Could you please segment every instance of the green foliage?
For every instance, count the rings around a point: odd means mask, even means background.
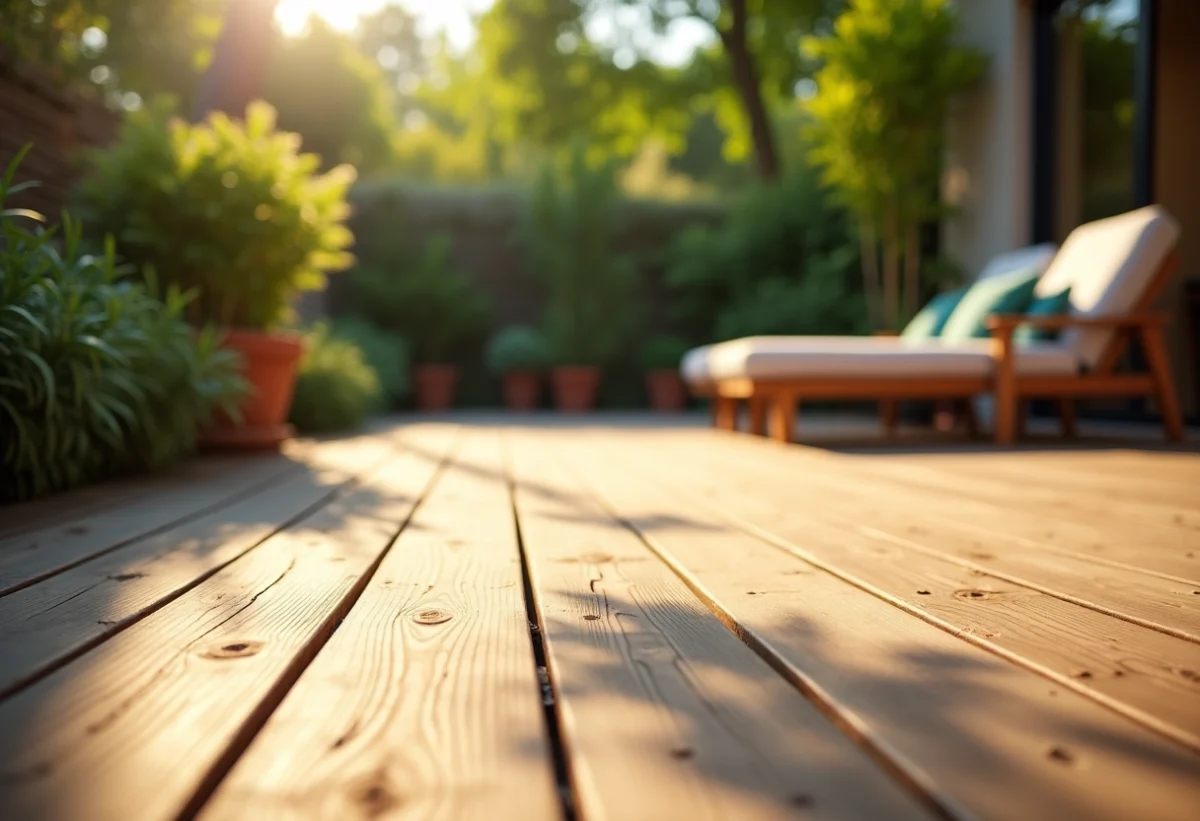
[[[323,288],[326,272],[347,268],[352,259],[345,250],[354,239],[342,222],[350,211],[344,197],[355,172],[346,165],[319,176],[317,156],[298,153],[299,137],[275,131],[275,111],[261,101],[250,106],[244,124],[219,113],[200,124],[187,124],[161,109],[129,115],[116,145],[91,153],[92,169],[83,186],[83,201],[99,229],[115,235],[121,255],[139,265],[153,268],[169,283],[198,293],[188,312],[192,320],[228,326],[267,327],[287,319],[292,299],[303,291]]]
[[[380,383],[381,410],[396,406],[410,392],[410,356],[408,343],[397,334],[381,329],[363,318],[356,316],[334,318],[331,323],[332,336],[350,341],[359,347],[368,365],[375,371]]]
[[[310,434],[338,432],[353,429],[361,425],[368,412],[380,405],[381,387],[375,371],[369,365],[363,352],[355,343],[332,334],[327,324],[322,323],[315,326],[305,334],[306,351],[300,363],[289,420],[302,432]]]
[[[193,91],[199,70],[208,60],[220,25],[221,15],[230,0],[0,0],[0,50],[20,60],[35,61],[60,77],[83,78],[98,69],[92,77],[98,88],[115,93],[133,91],[145,96],[158,91],[186,97]],[[83,34],[92,27],[106,34],[99,49]]]
[[[834,186],[860,223],[864,281],[875,324],[895,328],[904,314],[915,314],[921,269],[919,231],[922,224],[945,216],[938,188],[950,100],[981,78],[988,62],[980,51],[958,44],[959,15],[950,0],[853,0],[837,20],[832,34],[805,40],[805,51],[823,64],[816,76],[818,94],[807,104],[812,120],[806,131],[813,144],[812,159],[824,169],[825,180]]]
[[[352,40],[317,19],[310,21],[310,29],[306,36],[286,39],[279,45],[266,97],[277,109],[281,128],[299,133],[302,137],[304,150],[319,155],[327,167],[344,161],[364,172],[387,164],[392,154],[392,135],[397,126],[394,95],[378,62],[364,54]]]
[[[129,471],[161,468],[193,450],[197,429],[217,406],[234,413],[245,388],[235,355],[221,348],[213,330],[193,331],[182,318],[189,298],[170,286],[163,301],[155,298],[153,286],[120,278],[111,241],[100,258],[82,253],[80,225],[65,215],[62,230],[33,228],[40,216],[23,210],[2,208],[5,198],[25,186],[13,184],[20,154],[0,182],[0,431],[0,500],[22,499]]]
[[[364,263],[349,275],[356,309],[374,324],[400,335],[412,345],[415,360],[420,363],[443,363],[449,361],[459,345],[481,334],[489,322],[490,306],[486,298],[476,290],[469,277],[453,265],[451,239],[446,233],[427,240],[419,254],[411,254],[409,242],[392,234],[378,238],[366,253]]]
[[[627,341],[638,312],[638,284],[633,259],[614,250],[620,231],[620,200],[612,164],[595,167],[588,164],[585,150],[577,146],[562,162],[546,166],[536,184],[519,227],[518,236],[537,275],[547,287],[544,327],[557,363],[567,365],[603,365],[610,361]]]
[[[465,131],[484,136],[503,152],[521,140],[543,146],[558,146],[582,136],[612,156],[633,157],[648,136],[657,138],[671,153],[681,151],[695,115],[713,113],[721,124],[728,159],[740,162],[752,149],[746,110],[756,96],[770,109],[781,111],[792,105],[794,85],[806,70],[798,45],[801,36],[810,32],[815,21],[840,5],[840,0],[754,0],[741,4],[747,16],[735,24],[731,0],[497,0],[480,19],[478,43],[467,58],[441,74],[450,80],[425,96],[434,110],[448,115]],[[654,58],[668,29],[681,22],[708,27],[716,42],[682,67],[660,65]],[[746,51],[754,77],[739,85],[730,64],[730,47]],[[603,38],[596,37],[598,19],[611,31]]]
[[[805,278],[799,281],[783,278],[761,280],[718,315],[713,339],[724,340],[756,335],[839,334],[861,332],[863,312],[861,297],[847,288],[845,276],[830,268],[811,269]]]
[[[725,222],[715,227],[693,227],[681,233],[672,247],[666,279],[672,290],[673,318],[690,338],[707,341],[770,333],[856,333],[862,330],[861,302],[853,273],[857,261],[848,218],[819,185],[812,169],[800,169],[778,183],[756,185],[732,206]]]
[[[683,357],[692,346],[682,339],[674,336],[658,336],[650,339],[643,347],[641,354],[642,369],[649,371],[656,370],[673,370],[678,368]]]
[[[541,370],[551,362],[551,352],[547,338],[537,329],[527,325],[512,325],[501,330],[491,339],[487,347],[485,356],[488,367],[496,374],[503,374],[513,371]]]

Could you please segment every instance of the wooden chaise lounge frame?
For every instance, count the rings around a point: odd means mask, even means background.
[[[1037,398],[1057,400],[1063,435],[1075,436],[1075,400],[1084,397],[1155,397],[1168,440],[1182,441],[1185,428],[1170,368],[1164,333],[1168,314],[1151,310],[1174,273],[1179,261],[1177,250],[1169,253],[1131,313],[1108,316],[1045,316],[997,315],[989,318],[994,368],[990,377],[836,378],[757,379],[749,377],[715,379],[711,386],[716,427],[735,431],[740,401],[748,402],[750,432],[784,442],[792,441],[795,416],[801,400],[879,400],[885,429],[893,433],[897,423],[896,401],[909,399],[954,400],[969,408],[968,399],[981,394],[994,394],[995,406],[994,434],[997,445],[1013,445],[1022,427],[1024,401]],[[1014,331],[1024,323],[1043,329],[1093,328],[1111,329],[1115,332],[1095,367],[1083,374],[1019,376],[1015,367]],[[1115,369],[1133,337],[1139,338],[1149,373],[1121,374]],[[973,416],[967,422],[973,428]]]

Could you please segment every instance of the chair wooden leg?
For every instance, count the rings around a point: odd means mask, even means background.
[[[1183,441],[1185,436],[1184,423],[1177,393],[1170,367],[1170,362],[1161,326],[1146,326],[1141,329],[1142,348],[1154,382],[1156,397],[1168,441],[1177,442]]]
[[[768,403],[765,397],[761,396],[754,396],[749,399],[748,405],[749,415],[749,430],[751,434],[758,436],[765,436],[767,432],[767,407]]]
[[[885,399],[880,401],[879,406],[881,425],[886,436],[890,437],[894,436],[898,428],[899,414],[899,406],[897,400]]]
[[[992,340],[1000,347],[995,356],[994,424],[996,444],[1004,446],[1012,445],[1016,440],[1018,424],[1019,401],[1014,363],[1015,353],[1011,333]]]
[[[972,439],[978,438],[980,434],[980,427],[979,422],[972,399],[968,398],[960,401],[958,406],[966,427],[967,436]]]
[[[715,408],[714,416],[716,428],[734,432],[737,428],[738,401],[734,398],[715,396],[713,400]]]
[[[782,443],[792,443],[794,436],[795,417],[797,406],[797,398],[793,395],[784,393],[774,397],[770,404],[769,419],[769,430],[771,438]]]
[[[1077,437],[1078,433],[1075,400],[1068,398],[1062,398],[1057,401],[1061,433],[1064,438],[1072,439]]]

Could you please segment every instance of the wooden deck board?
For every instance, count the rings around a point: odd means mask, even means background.
[[[840,513],[846,528],[919,544],[996,577],[1027,584],[1194,639],[1200,636],[1200,596],[1193,593],[1198,586],[1188,580],[1157,575],[1140,568],[1087,554],[1081,545],[1098,545],[1103,553],[1114,545],[1100,532],[1092,532],[1093,541],[1073,543],[1070,548],[1038,542],[1024,534],[1048,527],[1045,521],[1018,509],[1002,509],[978,501],[967,493],[935,492],[876,477],[865,467],[850,467],[827,454],[806,454],[801,448],[781,448],[767,441],[740,441],[727,437],[702,448],[693,436],[658,444],[669,451],[663,458],[687,458],[694,470],[719,475],[725,470],[742,471],[741,487],[749,492],[772,485],[789,487],[797,504],[829,515]],[[1164,550],[1152,542],[1141,543],[1147,555]]]
[[[647,418],[476,417],[378,425],[359,438],[297,444],[286,457],[204,459],[163,476],[118,482],[0,511],[0,816],[25,819],[456,818],[602,819],[719,818],[1191,819],[1200,796],[1200,453],[1090,446],[1002,451],[958,443],[791,448]]]
[[[181,598],[113,637],[88,654],[0,704],[0,804],[15,817],[25,819],[87,818],[91,819],[170,818],[189,811],[204,796],[340,620],[436,470],[436,463],[410,456],[396,460],[302,522],[279,533]]]
[[[681,501],[690,492],[694,504],[709,500],[732,521],[825,560],[909,605],[943,620],[952,629],[1024,660],[1028,666],[1056,674],[1059,682],[1096,695],[1160,732],[1200,751],[1200,689],[1190,672],[1200,668],[1200,644],[1160,633],[1076,604],[957,565],[935,551],[924,551],[917,542],[875,538],[855,528],[855,520],[871,521],[871,511],[831,509],[826,499],[820,505],[795,505],[807,488],[787,485],[768,468],[724,464],[719,472],[690,470],[686,464],[673,465],[652,447],[640,452],[624,452],[634,474],[652,475],[675,489]],[[751,492],[741,490],[751,470],[759,481]]]
[[[57,574],[0,600],[0,658],[6,660],[0,672],[0,697],[10,694],[176,598],[328,498],[359,469],[395,455],[386,440],[367,439],[325,446],[313,461],[326,467],[287,472],[278,482],[260,492],[233,500],[226,506]]]
[[[729,529],[699,505],[683,508],[611,467],[613,446],[601,445],[586,460],[589,475],[616,510],[642,530],[692,583],[736,628],[756,640],[830,705],[848,726],[859,728],[954,813],[972,812],[995,819],[1060,818],[1121,819],[1133,817],[1191,818],[1200,780],[1200,757],[1071,691],[987,653],[896,608],[892,602],[844,582],[765,543]]]
[[[265,488],[271,483],[302,467],[291,459],[273,456],[258,460],[220,460],[198,463],[196,467],[173,476],[158,488],[146,482],[122,485],[124,492],[117,500],[101,494],[103,509],[83,520],[70,515],[71,495],[62,500],[69,510],[65,516],[36,529],[23,531],[0,541],[0,597],[9,594],[56,573],[150,535]],[[48,498],[48,504],[61,501]]]
[[[556,689],[580,811],[584,818],[639,819],[684,818],[803,818],[814,812],[836,818],[927,818],[916,803],[749,649],[742,645],[634,535],[604,512],[558,462],[548,441],[518,436],[512,448],[517,510],[551,673]]]
[[[499,435],[493,432],[470,437],[383,562],[351,613],[300,679],[202,814],[202,819],[271,818],[373,818],[382,816],[427,819],[557,819],[560,811],[536,665],[529,634],[518,547],[509,492],[501,464]]]

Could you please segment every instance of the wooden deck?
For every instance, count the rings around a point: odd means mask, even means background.
[[[684,426],[463,420],[395,425],[349,440],[297,444],[281,457],[201,459],[166,477],[115,483],[0,512],[0,817],[7,819],[529,819],[1090,819],[1196,819],[1200,802],[1200,454],[1133,447],[836,449],[790,446]]]

